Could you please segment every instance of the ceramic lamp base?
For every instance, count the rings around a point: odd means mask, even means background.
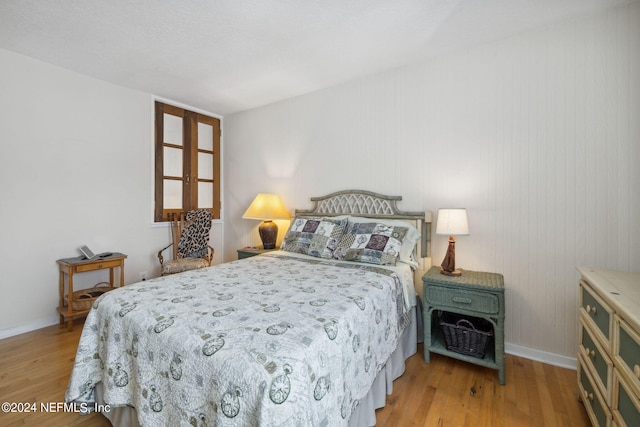
[[[263,244],[263,249],[274,249],[276,243],[278,231],[278,227],[273,221],[269,220],[265,220],[259,227],[259,234]]]

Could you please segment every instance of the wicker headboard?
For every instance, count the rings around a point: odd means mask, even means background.
[[[295,216],[328,216],[347,215],[375,218],[397,219],[417,222],[416,226],[421,232],[421,244],[416,255],[421,258],[431,257],[431,231],[432,215],[431,211],[421,212],[406,212],[398,210],[396,203],[402,200],[402,196],[388,196],[362,190],[345,190],[318,197],[312,197],[313,207],[308,210],[295,210]]]

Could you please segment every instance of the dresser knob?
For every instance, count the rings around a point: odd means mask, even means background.
[[[634,373],[639,380],[640,378],[640,365],[637,365],[637,363],[634,367]]]
[[[592,306],[588,305],[586,307],[586,311],[587,313],[591,313],[596,314],[597,310],[596,306],[590,307]]]
[[[585,390],[584,391],[584,398],[588,400],[593,401],[593,393],[590,393]]]
[[[595,356],[595,351],[585,347],[584,349],[584,353],[586,357],[590,358],[594,358]]]

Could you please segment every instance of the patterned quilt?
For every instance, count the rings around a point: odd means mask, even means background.
[[[119,288],[100,297],[87,317],[65,398],[66,402],[95,402],[94,387],[101,381],[104,385],[104,401],[112,406],[129,405],[136,407],[141,425],[201,426],[343,426],[397,345],[397,340],[408,320],[401,283],[396,274],[382,268],[365,264],[339,264],[334,261],[277,256],[259,256],[186,273],[163,277]]]

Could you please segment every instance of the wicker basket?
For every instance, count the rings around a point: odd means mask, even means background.
[[[97,284],[92,288],[86,289],[73,292],[71,305],[73,310],[78,311],[90,310],[92,306],[96,299],[105,293],[114,289],[116,289],[106,282],[101,282]]]
[[[447,349],[451,351],[467,355],[478,358],[484,357],[488,341],[493,334],[493,328],[490,322],[484,319],[472,317],[467,317],[445,312],[442,316],[440,322],[444,335]]]

